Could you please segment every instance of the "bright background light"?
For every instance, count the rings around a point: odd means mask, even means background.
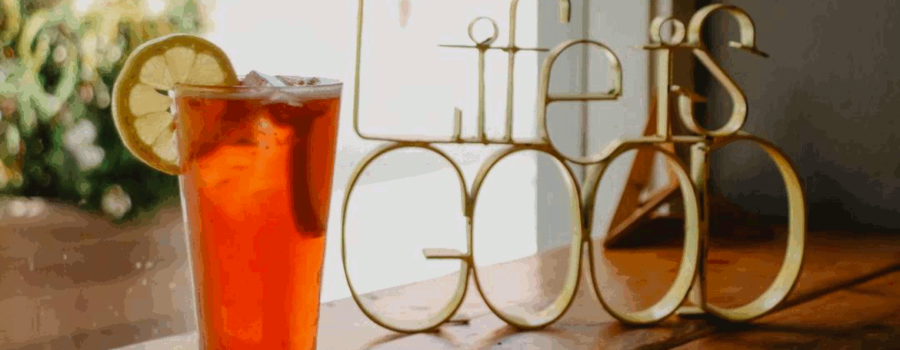
[[[73,9],[77,15],[80,15],[86,13],[94,3],[95,0],[74,0],[73,5]]]
[[[147,0],[147,7],[151,15],[157,15],[162,14],[166,7],[166,3],[162,0]]]

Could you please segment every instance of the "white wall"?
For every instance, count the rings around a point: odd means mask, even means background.
[[[566,175],[561,172],[557,162],[547,155],[536,157],[538,168],[537,211],[537,246],[541,251],[570,243],[573,235],[573,224],[577,218],[570,210],[570,203],[574,195],[566,190]],[[539,24],[539,47],[552,49],[568,40],[586,38],[589,18],[590,0],[571,0],[572,16],[568,25],[564,25],[559,22],[558,1],[537,1],[540,7]],[[547,108],[548,127],[551,138],[561,153],[572,156],[582,156],[584,121],[586,110],[583,103],[554,103]],[[558,57],[552,70],[550,82],[550,91],[558,93],[579,93],[585,91],[585,73],[591,68],[586,64],[585,45],[571,48]],[[577,181],[581,181],[583,176],[580,165],[573,167]],[[540,54],[541,66],[548,54]],[[537,71],[531,74],[539,74],[541,67],[537,67]]]

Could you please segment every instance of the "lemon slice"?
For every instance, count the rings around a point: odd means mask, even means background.
[[[180,173],[180,169],[176,141],[175,121],[170,108],[173,102],[168,93],[178,84],[230,86],[239,82],[230,60],[222,50],[210,42],[197,36],[182,34],[172,34],[149,41],[137,47],[127,59],[117,79],[113,89],[112,114],[116,128],[125,146],[141,161],[158,170],[172,175]]]

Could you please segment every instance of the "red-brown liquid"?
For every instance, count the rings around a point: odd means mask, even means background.
[[[302,101],[302,105],[266,102],[261,99],[238,99],[178,96],[176,103],[179,116],[180,150],[183,159],[182,192],[191,241],[200,333],[203,348],[208,350],[265,349],[314,349],[317,329],[320,287],[335,151],[339,105],[339,98]]]

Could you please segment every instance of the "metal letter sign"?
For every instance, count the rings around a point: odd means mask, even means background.
[[[553,49],[517,47],[515,41],[518,0],[513,0],[510,6],[509,44],[504,47],[492,46],[500,30],[493,19],[481,16],[469,24],[470,45],[440,45],[447,48],[475,49],[478,53],[479,93],[476,136],[467,138],[462,135],[461,111],[456,108],[454,130],[450,138],[418,138],[368,135],[359,129],[359,111],[364,0],[359,3],[353,120],[355,132],[363,139],[388,142],[364,158],[352,174],[346,191],[342,217],[342,256],[347,282],[354,299],[365,315],[379,325],[398,332],[411,333],[433,330],[449,320],[459,308],[467,291],[469,276],[473,276],[476,288],[490,310],[505,322],[520,329],[537,329],[548,325],[559,319],[571,305],[580,283],[582,261],[586,254],[592,272],[590,282],[602,306],[615,318],[626,324],[653,324],[675,313],[690,294],[695,307],[679,310],[682,314],[705,313],[730,321],[748,321],[770,312],[782,302],[794,287],[802,266],[806,231],[806,202],[802,183],[788,157],[771,142],[741,131],[748,112],[746,98],[740,88],[713,59],[700,39],[704,23],[713,12],[723,11],[735,18],[740,26],[740,42],[731,42],[730,46],[763,57],[768,57],[756,48],[754,23],[747,13],[737,7],[717,4],[704,7],[694,14],[686,29],[682,22],[672,18],[656,18],[651,22],[649,44],[643,48],[659,54],[656,86],[659,92],[656,135],[616,140],[598,155],[581,157],[567,156],[558,150],[547,130],[548,106],[553,103],[618,100],[622,93],[622,68],[616,54],[601,42],[586,39],[563,42]],[[415,148],[435,153],[451,164],[459,179],[463,215],[467,220],[467,252],[448,249],[424,249],[426,259],[458,260],[460,265],[455,293],[445,306],[425,320],[399,320],[380,315],[364,305],[349,276],[346,233],[347,209],[356,183],[369,164],[386,153],[406,148]],[[562,293],[548,306],[535,312],[504,310],[495,305],[485,294],[473,256],[473,230],[476,206],[483,183],[490,171],[505,157],[524,151],[544,153],[555,159],[571,194],[570,210],[573,214],[570,256]],[[597,188],[609,164],[621,154],[639,148],[649,148],[664,156],[679,183],[685,215],[684,227],[685,235],[683,254],[675,280],[661,299],[645,310],[625,311],[602,293],[602,281],[596,280],[594,243],[590,236]],[[758,145],[773,159],[783,178],[787,192],[789,226],[785,259],[772,284],[755,300],[735,308],[724,308],[707,303],[705,299],[707,242],[709,222],[708,193],[708,156],[710,152],[736,141],[749,141]],[[689,50],[728,93],[734,107],[729,121],[720,129],[708,130],[698,125],[693,114],[693,104],[706,101],[695,92],[672,84],[671,52],[675,50]],[[548,90],[552,68],[558,57],[567,49],[585,44],[606,55],[612,77],[612,88],[607,92],[555,93]],[[517,54],[530,51],[550,51],[540,73],[537,113],[539,136],[533,140],[514,140],[512,136],[513,114],[514,63]],[[509,54],[505,133],[501,139],[490,139],[485,132],[484,56],[488,50],[500,50]],[[460,166],[435,144],[506,145],[483,164],[475,179],[472,188],[468,190]],[[673,135],[669,126],[669,93],[677,100],[679,119],[691,135]],[[661,145],[669,143],[690,144],[690,167]],[[565,162],[591,166],[582,185],[578,182]],[[477,39],[472,28],[480,21],[486,21],[493,26],[492,36]],[[560,22],[568,23],[572,9],[568,0],[559,0]],[[661,29],[666,22],[675,29],[668,39],[662,38]]]

